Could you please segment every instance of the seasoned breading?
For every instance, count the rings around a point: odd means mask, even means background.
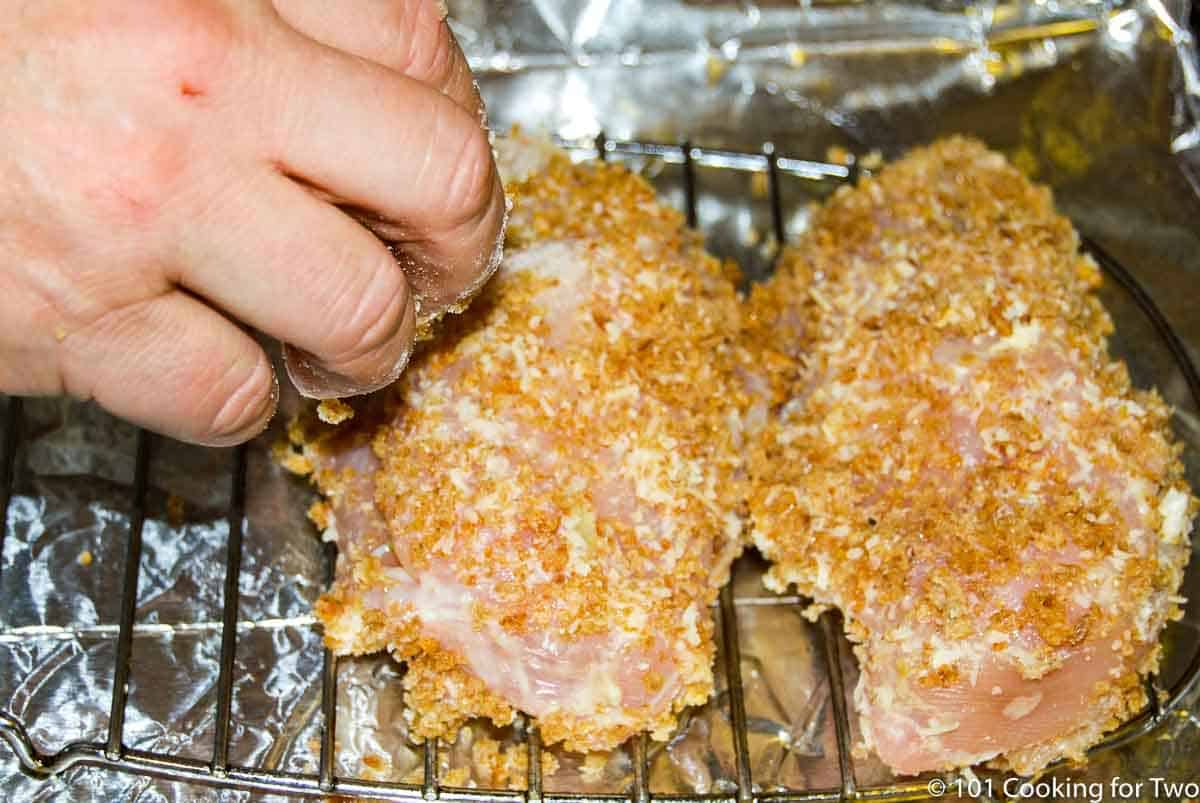
[[[388,649],[407,663],[406,700],[418,736],[448,736],[470,717],[483,716],[503,725],[519,710],[537,717],[544,741],[577,750],[609,749],[641,730],[666,739],[682,707],[703,702],[712,694],[712,624],[708,609],[741,547],[742,476],[738,410],[746,404],[735,376],[740,311],[728,267],[703,253],[699,240],[642,180],[615,166],[573,166],[564,155],[524,143],[502,161],[525,175],[508,183],[513,204],[507,253],[499,274],[465,314],[451,320],[393,388],[357,408],[353,419],[334,430],[308,418],[292,428],[300,452],[284,459],[311,474],[328,502],[315,507],[313,518],[340,547],[336,583],[316,606],[330,647],[344,655]]]
[[[1076,757],[1145,702],[1138,676],[1158,665],[1158,636],[1166,620],[1179,615],[1178,590],[1189,554],[1188,535],[1196,509],[1168,428],[1169,409],[1155,392],[1133,389],[1125,366],[1105,351],[1112,324],[1093,291],[1102,278],[1068,221],[1055,212],[1050,194],[977,142],[956,137],[919,150],[833,197],[786,256],[776,278],[754,292],[747,330],[764,357],[767,398],[777,405],[751,458],[753,541],[773,563],[766,584],[779,592],[793,584],[816,602],[841,608],[863,672],[855,697],[867,739],[888,765],[905,774],[995,760],[1028,774],[1061,756]]]

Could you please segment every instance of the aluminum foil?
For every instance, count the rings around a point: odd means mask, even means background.
[[[624,0],[450,2],[453,25],[475,68],[497,130],[516,124],[575,140],[606,135],[754,150],[770,141],[782,155],[820,159],[833,147],[853,156],[880,149],[886,156],[950,131],[978,135],[1053,188],[1064,212],[1144,283],[1195,358],[1200,358],[1200,79],[1186,2],[1053,0],[1022,3],[739,3]],[[44,399],[26,404],[27,422],[0,569],[0,706],[20,717],[42,751],[105,738],[136,443],[135,431],[88,405]],[[212,752],[232,453],[154,441],[125,738],[129,746],[208,760]],[[322,645],[310,611],[325,576],[322,548],[304,515],[312,490],[270,462],[278,426],[250,446],[231,750],[233,764],[316,772]],[[818,627],[761,589],[754,555],[740,561],[735,580],[752,775],[758,788],[829,789],[840,783],[826,659]],[[384,658],[343,661],[339,686],[338,773],[371,779],[418,780],[425,755],[405,732],[399,666]],[[722,655],[717,657],[719,695],[682,719],[675,739],[648,751],[651,791],[730,793],[736,772]],[[767,271],[775,249],[763,177],[704,168],[697,170],[699,220],[713,251],[738,259],[754,277]],[[30,780],[0,742],[0,787],[9,801],[199,801],[272,799],[78,767],[51,781]],[[1110,283],[1103,293],[1118,325],[1112,348],[1129,362],[1137,383],[1157,385],[1173,405],[1193,485],[1200,487],[1200,416],[1160,339],[1126,292]],[[1057,776],[1077,780],[1200,778],[1200,702],[1194,700],[1160,730]],[[475,726],[438,751],[439,775],[449,783],[524,787],[525,754],[521,722],[507,729]],[[586,757],[551,752],[544,769],[546,791],[626,792],[633,777],[632,752]],[[789,235],[805,225],[806,207],[836,185],[785,177],[782,189]],[[1171,685],[1200,633],[1196,608],[1168,632],[1163,683]],[[679,166],[642,159],[629,164],[649,176],[668,200],[683,200]],[[860,787],[892,780],[876,759],[857,755],[853,767]],[[1193,570],[1184,593],[1200,598],[1200,580]],[[844,648],[840,656],[850,685],[856,669]]]

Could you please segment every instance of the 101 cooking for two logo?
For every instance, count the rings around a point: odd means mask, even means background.
[[[1117,776],[1108,781],[1078,781],[1050,778],[1035,780],[1012,777],[1000,781],[989,778],[961,777],[935,778],[928,782],[928,792],[933,797],[953,796],[967,798],[991,798],[1056,800],[1084,801],[1088,803],[1101,803],[1106,800],[1123,800],[1150,799],[1175,801],[1200,799],[1200,782],[1186,782],[1157,777],[1140,780],[1128,780]]]

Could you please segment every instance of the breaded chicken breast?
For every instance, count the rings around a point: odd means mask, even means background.
[[[1112,323],[1093,291],[1101,277],[1068,221],[1054,211],[1051,196],[978,142],[954,138],[920,149],[832,198],[785,257],[777,275],[753,294],[748,328],[775,403],[751,460],[753,541],[773,563],[766,583],[778,592],[794,586],[818,605],[841,609],[862,670],[855,701],[869,747],[900,774],[993,761],[1026,775],[1063,756],[1075,758],[1146,703],[1140,676],[1157,667],[1163,623],[1180,614],[1178,590],[1190,552],[1188,537],[1197,504],[1186,484],[1168,424],[1169,408],[1156,393],[1132,388],[1126,367],[1105,351]]]
[[[506,255],[496,277],[466,312],[449,322],[393,388],[356,407],[353,419],[333,429],[309,417],[293,425],[290,465],[310,474],[325,498],[312,515],[339,550],[336,582],[316,607],[330,647],[343,656],[387,650],[406,663],[406,700],[415,735],[448,737],[470,716],[507,724],[518,710],[537,718],[544,741],[576,750],[610,749],[641,730],[666,739],[682,707],[703,702],[713,693],[713,625],[708,611],[741,548],[742,463],[738,411],[745,404],[735,370],[740,310],[729,268],[703,252],[698,235],[686,230],[678,213],[659,203],[646,183],[617,166],[574,165],[561,153],[524,141],[500,144],[512,206]]]

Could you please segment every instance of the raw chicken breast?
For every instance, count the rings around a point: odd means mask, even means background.
[[[868,746],[900,774],[992,761],[1026,775],[1063,756],[1075,758],[1145,703],[1140,675],[1156,668],[1163,622],[1180,614],[1178,590],[1189,553],[1188,536],[1196,509],[1168,430],[1169,409],[1155,393],[1132,389],[1126,368],[1105,353],[1110,320],[1092,291],[1101,279],[1067,220],[1055,213],[1049,192],[1030,183],[1003,159],[972,140],[950,139],[918,151],[831,198],[771,281],[752,297],[749,330],[766,355],[763,373],[778,402],[751,461],[753,542],[774,563],[765,583],[779,592],[793,584],[817,605],[840,608],[863,673],[854,697]]]
[[[301,449],[284,460],[312,476],[326,499],[312,514],[339,549],[336,583],[316,607],[330,647],[343,656],[387,649],[407,664],[406,699],[415,735],[450,736],[468,717],[483,716],[504,725],[520,710],[537,718],[544,741],[576,750],[609,749],[642,730],[666,739],[682,707],[703,702],[712,694],[713,628],[708,610],[741,547],[739,508],[744,502],[737,410],[745,404],[735,380],[735,343],[740,313],[730,270],[702,252],[700,242],[640,179],[615,166],[574,166],[561,154],[528,142],[501,144],[513,206],[505,258],[496,277],[464,315],[450,321],[393,388],[356,407],[354,419],[334,429],[311,419],[293,425],[292,440]]]

